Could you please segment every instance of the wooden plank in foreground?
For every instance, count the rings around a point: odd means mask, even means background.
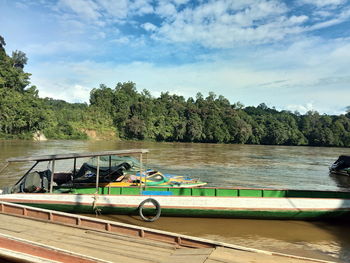
[[[0,220],[2,224],[0,228],[0,234],[6,235],[21,239],[38,244],[43,247],[47,246],[92,258],[99,259],[100,261],[117,262],[130,262],[134,263],[155,262],[161,262],[162,259],[170,255],[175,249],[175,245],[161,246],[157,246],[157,241],[152,242],[139,238],[131,238],[128,240],[112,234],[103,236],[97,234],[97,231],[81,229],[59,224],[53,224],[25,218],[0,214]],[[69,260],[59,260],[52,258],[54,260],[61,262],[80,262]]]
[[[183,248],[181,249],[177,249],[172,255],[165,259],[164,263],[168,262],[175,263],[190,263],[188,262],[195,263],[201,263],[205,262],[211,253],[213,252],[214,248],[205,248],[193,249],[187,248]]]
[[[255,249],[199,238],[163,231],[105,220],[60,212],[1,202],[0,207],[0,235],[22,240],[40,247],[45,247],[54,251],[63,251],[67,254],[81,255],[81,259],[92,259],[96,262],[157,263],[171,262],[176,263],[224,263],[249,262],[274,263],[281,262],[292,263],[331,262],[327,261],[294,256]],[[72,262],[72,259],[67,261],[59,259],[58,262]],[[73,262],[80,262],[75,260]]]
[[[64,262],[87,263],[91,263],[98,262],[99,259],[89,258],[83,255],[76,254],[66,251],[39,244],[22,239],[12,237],[8,235],[0,234],[0,262]]]
[[[274,255],[269,255],[249,252],[234,250],[221,247],[217,247],[208,257],[205,263],[275,263],[279,262],[288,263],[299,263],[310,262],[310,260],[299,258],[289,258],[284,256]]]

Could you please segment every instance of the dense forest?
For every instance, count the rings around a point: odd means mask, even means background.
[[[152,96],[148,90],[137,91],[136,84],[132,82],[118,83],[112,88],[102,84],[90,92],[90,104],[69,103],[49,98],[40,98],[36,87],[30,85],[30,74],[23,71],[28,59],[24,52],[14,51],[11,56],[6,54],[4,40],[0,35],[0,138],[32,138],[33,132],[42,131],[49,139],[87,139],[89,132],[93,131],[100,135],[109,134],[116,138],[125,139],[188,142],[283,145],[343,146],[350,147],[350,110],[347,114],[338,116],[322,115],[314,111],[308,112],[304,115],[287,111],[280,111],[268,107],[263,103],[256,107],[250,106],[246,107],[239,102],[232,104],[222,95],[218,96],[211,92],[206,97],[199,93],[193,98],[186,99],[182,96],[174,95],[164,92],[157,98]]]

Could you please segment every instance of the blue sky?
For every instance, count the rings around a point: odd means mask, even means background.
[[[61,99],[71,102],[88,102],[90,90],[102,83],[113,88],[117,82],[134,81],[139,91],[147,88],[155,97],[166,91],[187,97],[194,97],[198,91],[206,96],[211,91],[224,96],[232,103],[239,101],[246,105],[257,105],[263,102],[269,106],[304,113],[309,110],[316,110],[321,113],[334,114],[344,113],[346,107],[350,105],[350,1],[346,0],[214,0],[71,0],[0,0],[0,34],[5,38],[7,54],[17,49],[25,52],[29,60],[25,70],[32,73],[31,82],[38,87],[40,96]]]

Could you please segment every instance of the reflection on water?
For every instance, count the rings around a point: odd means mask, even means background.
[[[328,167],[342,154],[350,155],[350,150],[345,148],[292,147],[274,146],[204,144],[176,143],[81,141],[51,141],[45,142],[15,141],[0,141],[0,167],[4,165],[6,159],[12,157],[41,155],[63,153],[142,148],[150,149],[147,159],[148,165],[165,173],[187,174],[208,182],[210,186],[228,187],[232,186],[282,188],[321,190],[335,190],[350,191],[350,181],[349,177],[329,176]],[[348,235],[350,227],[343,223],[263,220],[178,218],[163,218],[151,224],[142,222],[138,217],[118,216],[110,216],[109,219],[192,235],[263,249],[293,253],[305,256],[312,256],[325,259],[336,258],[340,261],[350,262],[350,239]],[[5,174],[0,174],[0,186],[12,184],[30,167],[31,163],[22,163],[9,166]],[[71,167],[68,163],[68,168],[62,165],[57,167],[65,171]]]

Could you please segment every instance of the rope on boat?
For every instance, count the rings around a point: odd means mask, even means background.
[[[92,208],[93,208],[94,213],[95,211],[96,216],[101,215],[101,209],[97,207],[98,198],[98,194],[96,192],[93,198],[94,199]]]

